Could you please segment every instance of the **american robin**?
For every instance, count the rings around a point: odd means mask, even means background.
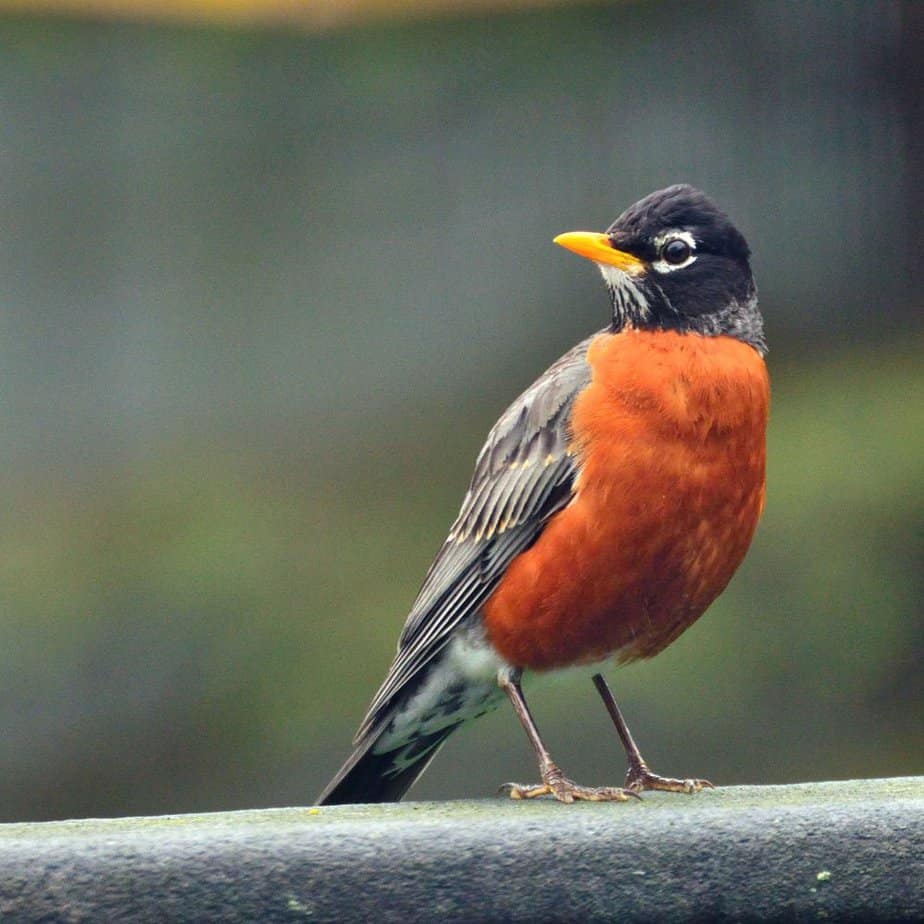
[[[400,801],[451,732],[508,697],[538,757],[541,784],[505,784],[513,799],[550,794],[559,800],[623,801],[645,789],[692,792],[712,785],[707,780],[663,778],[649,771],[601,674],[593,677],[625,748],[629,767],[623,788],[576,785],[551,761],[520,689],[523,672],[596,664],[610,658],[622,663],[656,655],[693,623],[724,589],[746,553],[763,507],[769,384],[763,358],[766,348],[747,242],[727,217],[704,194],[684,184],[650,194],[628,209],[603,233],[571,232],[554,242],[597,263],[613,306],[610,325],[568,351],[513,403],[493,427],[479,455],[460,513],[432,564],[400,635],[396,657],[356,734],[352,755],[319,797],[318,804]]]

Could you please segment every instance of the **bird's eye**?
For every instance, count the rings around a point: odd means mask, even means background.
[[[689,243],[682,239],[678,238],[674,238],[666,243],[663,248],[661,254],[662,258],[667,263],[675,266],[684,263],[691,255],[692,249]]]

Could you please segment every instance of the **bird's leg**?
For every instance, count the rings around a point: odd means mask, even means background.
[[[625,781],[626,790],[637,793],[646,790],[655,790],[690,793],[697,792],[705,788],[714,788],[713,784],[706,780],[696,779],[678,779],[662,777],[651,772],[643,759],[608,685],[601,674],[595,674],[592,679],[608,711],[623,745],[626,754],[628,765]]]
[[[504,671],[499,674],[498,683],[507,695],[537,755],[542,783],[534,785],[511,783],[503,784],[502,789],[513,799],[529,799],[549,794],[560,802],[569,803],[576,801],[626,801],[631,797],[637,797],[636,793],[613,787],[592,788],[580,786],[566,777],[553,761],[539,734],[524,698],[520,684],[521,671]]]

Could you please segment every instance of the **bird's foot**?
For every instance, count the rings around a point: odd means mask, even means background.
[[[583,787],[569,779],[556,767],[552,766],[543,773],[543,783],[531,785],[527,784],[509,783],[503,784],[500,790],[515,800],[531,799],[550,794],[559,802],[570,803],[577,801],[607,801],[624,802],[632,798],[641,799],[637,792],[615,787]]]
[[[636,794],[646,790],[685,793],[691,794],[702,790],[716,788],[709,780],[697,779],[679,779],[663,777],[652,772],[643,764],[630,767],[626,775],[625,786],[627,790]]]

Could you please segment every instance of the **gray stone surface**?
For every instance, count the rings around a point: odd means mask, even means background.
[[[521,921],[924,920],[924,777],[779,786],[725,788],[693,795],[646,794],[643,803],[561,805],[547,801],[517,804],[506,800],[282,809],[205,815],[0,825],[0,920],[7,921]]]

